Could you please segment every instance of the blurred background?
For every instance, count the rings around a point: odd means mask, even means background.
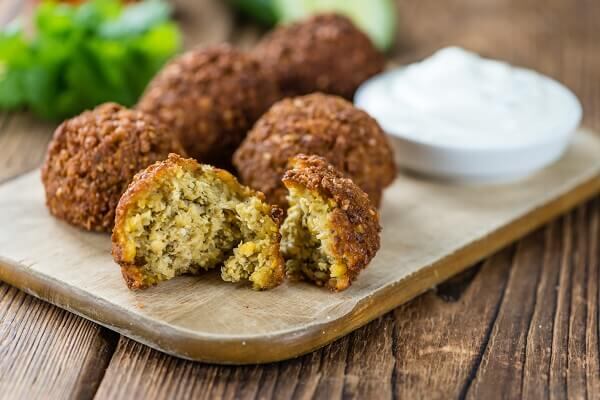
[[[49,1],[27,0],[1,0],[0,5],[0,25],[4,27],[0,40],[0,108],[6,110],[28,109],[42,119],[58,121],[109,99],[129,106],[134,103],[151,77],[169,58],[187,48],[226,41],[243,48],[251,48],[261,36],[276,24],[295,20],[320,11],[336,10],[349,16],[368,34],[380,50],[385,51],[390,63],[401,64],[418,60],[445,46],[458,45],[482,54],[534,69],[562,81],[578,95],[587,109],[598,97],[599,87],[584,81],[600,75],[600,60],[597,36],[590,31],[600,18],[600,8],[595,0],[564,1],[506,0],[485,1],[479,0],[416,1],[402,0],[175,0],[168,1],[82,0]],[[586,113],[585,125],[600,126],[600,113]]]
[[[4,330],[17,340],[6,340],[5,377],[27,386],[34,382],[50,393],[65,393],[65,382],[79,382],[79,367],[90,381],[106,376],[100,392],[107,398],[121,389],[131,397],[145,398],[144,393],[176,393],[221,394],[274,393],[303,395],[326,389],[347,395],[375,394],[388,397],[415,398],[431,392],[430,398],[495,398],[504,390],[521,390],[530,397],[583,398],[598,385],[597,328],[598,280],[593,255],[598,248],[598,198],[556,222],[454,280],[377,320],[325,349],[289,362],[263,367],[234,368],[190,363],[174,359],[122,337],[115,352],[117,338],[96,325],[38,301],[4,284]],[[0,42],[0,127],[0,182],[39,166],[57,121],[87,103],[72,99],[72,92],[126,96],[132,102],[149,74],[138,81],[138,73],[123,86],[122,73],[140,67],[143,58],[155,69],[170,56],[187,48],[228,41],[243,48],[251,48],[274,22],[272,11],[257,15],[245,5],[222,0],[174,0],[131,13],[115,26],[124,9],[113,5],[104,10],[110,18],[83,16],[78,29],[69,24],[70,16],[37,20],[59,35],[49,35],[47,53],[39,50],[45,46],[33,40],[39,3],[33,0],[0,0],[0,26],[5,27]],[[376,9],[389,10],[387,16],[364,21],[393,21],[391,34],[382,36],[389,65],[399,65],[419,60],[446,46],[455,45],[539,71],[561,81],[578,95],[584,107],[584,126],[600,131],[600,0],[392,0]],[[98,27],[105,23],[114,30],[94,44],[104,51],[64,51],[93,43]],[[369,11],[376,0],[347,0]],[[123,371],[144,372],[136,386]],[[72,391],[93,393],[97,386],[86,383],[86,388],[76,387]],[[98,376],[88,368],[91,364],[103,366]],[[90,61],[94,74],[80,73]],[[19,370],[14,359],[29,360]],[[78,65],[67,79],[67,65]],[[69,46],[64,36],[76,31]],[[290,4],[309,4],[314,2],[290,0]],[[119,87],[115,92],[102,86],[112,84]],[[277,382],[288,377],[301,383]],[[529,262],[540,257],[551,261]],[[44,8],[51,16],[56,8]],[[127,32],[130,26],[145,28]],[[226,387],[223,382],[240,381]],[[524,274],[535,278],[521,279]]]

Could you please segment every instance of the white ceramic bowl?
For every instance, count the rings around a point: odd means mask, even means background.
[[[386,122],[385,113],[381,111],[381,99],[375,99],[374,87],[383,85],[389,74],[398,73],[398,70],[392,70],[376,76],[363,83],[356,93],[354,101],[356,106],[366,111],[375,118],[392,139],[396,152],[396,162],[401,166],[419,173],[457,182],[474,183],[493,183],[514,181],[530,175],[560,158],[568,146],[582,118],[582,110],[580,102],[572,92],[561,84],[548,78],[554,95],[563,96],[569,105],[567,115],[560,117],[561,122],[553,126],[546,134],[538,136],[534,140],[505,142],[500,145],[464,145],[459,142],[451,143],[436,143],[430,140],[417,140],[414,135],[408,135]]]

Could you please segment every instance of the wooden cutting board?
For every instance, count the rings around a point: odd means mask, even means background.
[[[580,130],[566,155],[561,160],[536,175],[516,184],[489,186],[461,186],[442,183],[402,174],[386,192],[381,214],[383,227],[382,248],[369,267],[348,291],[335,293],[304,283],[286,283],[276,289],[264,292],[251,291],[247,286],[221,282],[217,270],[194,277],[180,277],[147,290],[134,292],[127,289],[121,277],[119,267],[111,260],[109,235],[83,232],[51,217],[44,206],[44,196],[38,170],[0,186],[0,279],[36,296],[164,352],[188,359],[237,364],[277,361],[312,351],[346,334],[425,291],[600,191],[600,137]]]

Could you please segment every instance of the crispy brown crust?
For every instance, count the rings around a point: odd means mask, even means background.
[[[289,159],[298,154],[313,154],[322,156],[335,167],[347,175],[368,194],[374,205],[379,206],[383,189],[393,181],[396,173],[392,149],[379,125],[367,114],[340,97],[315,93],[310,95],[281,100],[259,119],[234,156],[234,163],[243,182],[265,193],[269,202],[287,208],[286,198],[287,192],[281,182]]]
[[[128,258],[124,246],[126,234],[124,227],[128,212],[137,202],[141,198],[145,197],[165,180],[174,177],[178,166],[193,174],[203,174],[202,167],[196,160],[182,157],[176,154],[170,154],[166,160],[156,162],[137,174],[119,201],[116,211],[115,225],[112,236],[112,254],[115,262],[121,266],[121,271],[127,285],[130,289],[142,289],[152,286],[156,282],[148,282],[140,265],[136,264],[135,258]],[[264,195],[240,184],[234,176],[224,169],[213,168],[217,175],[234,192],[243,197],[258,196],[263,202],[265,199]],[[280,284],[284,278],[284,263],[277,246],[273,246],[271,258],[278,261],[277,266],[273,271],[272,279],[269,287],[274,287]],[[270,214],[273,221],[280,227],[282,211],[278,207],[270,206]],[[277,243],[279,243],[281,237],[278,233]]]
[[[136,108],[154,115],[177,132],[188,154],[202,162],[220,166],[229,166],[231,162],[231,155],[256,120],[280,97],[277,85],[267,74],[259,62],[249,55],[225,45],[220,45],[187,52],[169,63],[152,81]]]
[[[177,138],[150,116],[138,111],[133,111],[113,103],[107,103],[62,123],[56,130],[48,148],[42,171],[42,179],[46,194],[46,205],[53,215],[74,225],[88,230],[110,232],[114,222],[114,212],[120,197],[137,172],[155,161],[163,159],[171,152],[185,153]]]
[[[160,182],[173,176],[175,172],[173,165],[180,165],[184,168],[192,172],[200,170],[200,165],[193,160],[169,154],[166,160],[157,162],[136,174],[131,183],[121,198],[116,209],[115,225],[112,234],[112,254],[115,261],[121,268],[122,275],[129,289],[144,289],[152,286],[156,282],[150,282],[143,272],[142,265],[136,264],[136,259],[128,257],[124,247],[126,233],[124,227],[129,209],[135,206],[138,200],[152,191],[155,186],[160,185]]]
[[[278,81],[281,89],[286,96],[296,96],[319,91],[339,95],[350,100],[360,84],[370,77],[382,71],[384,67],[384,57],[373,45],[368,37],[347,18],[337,14],[322,14],[297,23],[282,26],[267,34],[253,51]]]
[[[380,231],[379,216],[376,209],[372,205],[367,196],[352,180],[346,177],[323,158],[316,156],[299,155],[290,160],[291,168],[284,174],[283,181],[287,188],[296,187],[304,188],[317,193],[326,200],[333,200],[335,207],[330,214],[330,225],[332,229],[334,258],[342,260],[347,267],[348,280],[330,280],[329,287],[334,290],[344,290],[356,279],[361,270],[365,269],[380,247]]]

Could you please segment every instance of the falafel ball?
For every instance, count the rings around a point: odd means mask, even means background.
[[[271,203],[286,207],[286,191],[281,181],[289,159],[298,154],[319,155],[349,177],[366,192],[375,206],[379,206],[384,188],[393,182],[396,172],[392,149],[385,135],[377,122],[366,113],[340,97],[317,93],[309,95],[281,100],[259,119],[234,156],[234,163],[244,183],[263,192]]]
[[[255,54],[277,80],[282,91],[287,96],[297,96],[319,91],[351,99],[359,85],[367,79],[383,70],[385,63],[384,57],[374,46],[370,39],[346,17],[336,14],[320,14],[299,22],[280,26],[264,37],[254,50]]]
[[[138,174],[119,202],[113,234],[113,257],[121,267],[123,276],[129,288],[134,289],[144,288],[182,274],[193,274],[220,266],[222,279],[229,282],[245,281],[252,283],[254,289],[267,289],[279,285],[284,277],[284,263],[279,251],[280,239],[279,228],[282,211],[267,204],[263,195],[239,184],[235,177],[228,172],[171,154],[167,160],[158,162]]]
[[[114,103],[106,103],[64,122],[58,127],[49,145],[42,171],[42,181],[45,188],[47,207],[53,215],[85,230],[109,232],[113,227],[116,207],[122,194],[137,172],[158,160],[164,159],[172,152],[186,154],[176,137],[151,116],[139,111],[130,110]]]
[[[231,155],[253,124],[280,96],[277,84],[267,74],[261,64],[248,54],[225,45],[211,47],[189,51],[172,61],[155,77],[136,107],[155,116],[168,126],[175,130],[188,154],[199,161],[228,168],[231,164]]]
[[[283,181],[289,192],[289,209],[281,230],[282,236],[281,249],[286,262],[287,273],[289,277],[310,280],[320,286],[324,285],[335,291],[345,290],[369,263],[380,247],[380,227],[378,214],[365,193],[350,179],[337,170],[322,157],[299,155],[290,160],[291,169],[284,174]]]

